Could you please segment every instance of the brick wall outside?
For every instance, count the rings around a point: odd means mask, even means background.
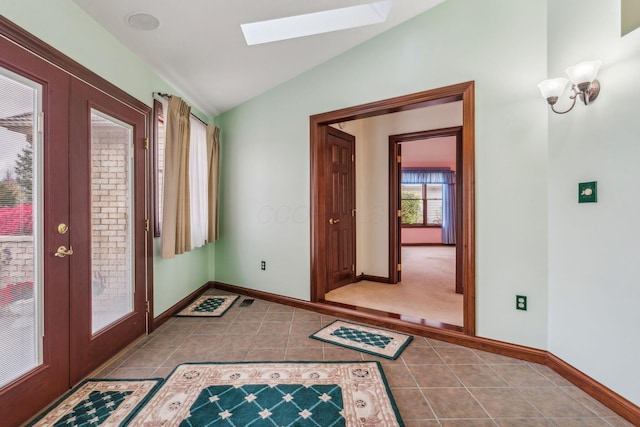
[[[128,312],[128,299],[130,292],[130,257],[129,240],[131,233],[129,229],[128,168],[129,140],[128,131],[122,127],[99,121],[92,126],[91,172],[92,216],[92,277],[94,314],[99,312],[122,313]]]
[[[0,289],[3,289],[9,285],[24,282],[34,282],[33,261],[33,236],[0,236]]]

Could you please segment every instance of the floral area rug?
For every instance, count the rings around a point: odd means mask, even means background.
[[[324,427],[351,426],[378,426],[383,427],[404,426],[379,363],[358,361],[358,362],[287,362],[210,363],[184,364],[177,366],[158,391],[131,421],[129,426],[320,426]]]
[[[200,317],[220,317],[233,305],[238,298],[238,295],[219,295],[203,294],[183,310],[175,315],[189,317],[193,316]]]
[[[404,349],[412,341],[413,336],[378,328],[337,320],[311,335],[310,337],[322,341],[392,360],[397,359]]]
[[[143,406],[159,387],[163,380],[159,379],[129,380],[113,380],[91,379],[83,382],[70,391],[47,410],[26,426],[50,427],[66,426],[73,427],[98,426],[111,427],[127,425],[130,418]]]

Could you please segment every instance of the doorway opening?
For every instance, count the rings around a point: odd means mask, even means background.
[[[328,262],[333,253],[328,241],[331,200],[327,198],[327,186],[330,182],[327,169],[331,160],[326,153],[326,127],[345,122],[453,103],[461,104],[462,124],[459,128],[441,129],[451,134],[457,132],[458,144],[456,167],[458,173],[456,199],[459,208],[456,215],[456,280],[458,289],[463,291],[463,328],[448,328],[469,335],[475,335],[475,262],[473,249],[475,240],[474,210],[474,100],[474,82],[469,82],[334,111],[311,116],[311,301],[367,311],[367,307],[352,307],[326,301],[325,296],[328,291]],[[401,165],[396,162],[394,167],[391,163],[389,176],[384,178],[389,189],[377,189],[385,194],[387,202],[384,215],[389,217],[381,222],[388,237],[388,242],[373,245],[369,248],[385,258],[385,274],[376,278],[387,283],[397,283],[401,275],[396,267],[401,256],[400,222],[395,214],[399,209],[399,193],[394,187]],[[438,322],[430,322],[400,313],[369,312],[382,317],[392,317],[437,328],[448,327]],[[395,134],[397,140],[389,146],[399,145],[403,138],[408,141],[413,137],[408,134]],[[365,212],[358,212],[358,219]]]

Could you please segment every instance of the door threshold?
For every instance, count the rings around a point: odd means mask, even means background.
[[[459,332],[463,332],[463,327],[422,318],[395,313],[374,309],[336,302],[323,299],[319,299],[318,303],[338,307],[355,311],[361,313],[366,313],[377,317],[381,319],[386,319],[388,318],[400,320],[408,323]]]

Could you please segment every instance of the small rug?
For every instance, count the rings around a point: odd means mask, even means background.
[[[187,307],[175,315],[177,316],[192,317],[190,316],[213,317],[221,317],[234,303],[238,299],[238,295],[218,295],[204,294],[199,297]]]
[[[404,426],[379,362],[288,362],[198,363],[178,365],[149,403],[132,419],[129,426],[257,426],[314,426],[318,427],[357,426],[377,426],[381,427]]]
[[[100,426],[107,427],[124,426],[127,422],[148,400],[158,389],[163,379],[126,380],[96,379],[90,379],[84,381],[66,394],[51,407],[28,425],[41,427],[60,426]]]
[[[337,320],[309,336],[315,339],[392,360],[397,359],[404,349],[412,340],[413,336],[369,326],[362,325],[339,320]]]

